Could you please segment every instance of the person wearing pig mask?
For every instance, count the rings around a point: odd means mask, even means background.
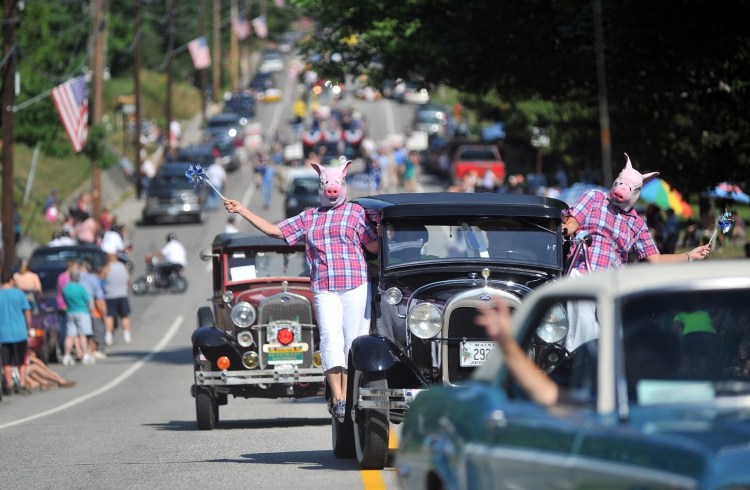
[[[312,166],[320,176],[320,206],[314,209],[308,209],[297,215],[275,224],[249,210],[237,200],[225,199],[224,204],[227,212],[239,214],[258,230],[271,237],[281,238],[291,245],[303,240],[306,245],[306,258],[310,268],[311,285],[320,335],[320,346],[326,378],[332,397],[329,410],[333,416],[340,418],[344,416],[347,379],[346,370],[349,350],[354,339],[369,332],[368,283],[367,266],[363,247],[373,254],[378,252],[377,232],[367,225],[364,209],[360,206],[346,201],[345,174],[352,162],[348,161],[339,167],[324,167],[313,162]]]
[[[685,253],[669,254],[660,254],[645,222],[634,209],[644,181],[657,176],[658,172],[643,174],[633,168],[629,157],[626,153],[626,165],[614,182],[609,193],[594,189],[584,192],[564,215],[563,228],[565,235],[572,236],[579,232],[587,232],[593,240],[586,251],[591,270],[617,268],[627,264],[630,251],[634,250],[639,260],[644,260],[651,263],[688,262],[705,259],[710,251],[710,245],[699,246]],[[576,302],[579,308],[575,311],[569,311],[570,327],[565,347],[571,352],[582,343],[598,337],[598,325],[595,320],[595,314],[593,302],[588,309],[582,307],[584,302]],[[576,247],[572,247],[568,259],[573,261],[570,275],[574,277],[588,272],[583,252],[573,256]]]

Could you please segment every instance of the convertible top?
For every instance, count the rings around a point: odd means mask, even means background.
[[[273,238],[259,233],[221,233],[216,236],[212,244],[212,249],[241,248],[254,248],[278,252],[291,252],[304,251],[305,247],[304,241],[294,245],[289,245],[282,239]]]
[[[384,218],[393,217],[471,216],[475,217],[490,216],[518,216],[562,219],[562,211],[568,208],[568,204],[556,199],[529,195],[486,193],[470,193],[434,192],[432,193],[417,193],[385,194],[359,198],[352,200],[368,210],[379,211]]]

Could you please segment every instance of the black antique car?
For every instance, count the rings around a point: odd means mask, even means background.
[[[219,421],[219,406],[227,404],[229,396],[247,398],[296,398],[322,395],[324,391],[322,361],[319,349],[319,333],[315,321],[309,275],[304,254],[304,245],[291,246],[282,240],[251,233],[222,233],[215,237],[210,250],[201,254],[201,258],[212,262],[213,293],[210,299],[212,306],[201,306],[197,313],[197,328],[192,334],[194,381],[191,392],[195,398],[197,426],[202,430],[212,430]]]
[[[347,407],[344,420],[332,419],[332,440],[335,455],[342,458],[356,456],[362,469],[381,469],[387,462],[390,423],[401,423],[410,404],[420,391],[439,385],[453,385],[466,380],[475,369],[483,364],[494,348],[485,331],[474,323],[475,307],[489,301],[492,294],[503,296],[515,309],[525,296],[536,288],[561,276],[563,269],[562,211],[568,206],[558,200],[526,195],[446,193],[422,193],[372,196],[355,200],[366,209],[369,218],[380,225],[380,252],[372,270],[373,286],[371,335],[356,338],[349,353]],[[528,353],[541,363],[546,355],[555,361],[565,353],[558,350],[566,332],[539,332],[538,346]]]

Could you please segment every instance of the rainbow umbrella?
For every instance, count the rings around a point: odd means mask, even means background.
[[[686,218],[692,216],[692,209],[679,193],[675,190],[665,181],[659,178],[655,178],[650,180],[643,185],[640,195],[640,199],[649,204],[653,204],[664,210],[669,209],[673,209],[677,215]]]

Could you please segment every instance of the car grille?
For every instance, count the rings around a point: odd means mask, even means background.
[[[458,307],[453,310],[450,316],[446,321],[447,329],[445,333],[449,341],[443,344],[447,360],[447,381],[452,384],[467,379],[475,369],[474,367],[460,367],[460,343],[462,339],[471,340],[486,340],[488,337],[484,328],[475,324],[476,310],[474,307]]]
[[[316,349],[317,344],[315,338],[316,329],[312,324],[312,306],[306,298],[300,295],[283,292],[260,301],[259,308],[258,334],[260,347],[268,343],[268,330],[266,326],[272,322],[282,322],[286,321],[298,323],[302,326],[301,341],[307,343],[309,347],[307,351],[303,353],[303,362],[300,367],[308,367],[312,365],[312,357]],[[262,351],[258,352],[260,356],[260,366],[263,370],[268,367],[268,354]]]

